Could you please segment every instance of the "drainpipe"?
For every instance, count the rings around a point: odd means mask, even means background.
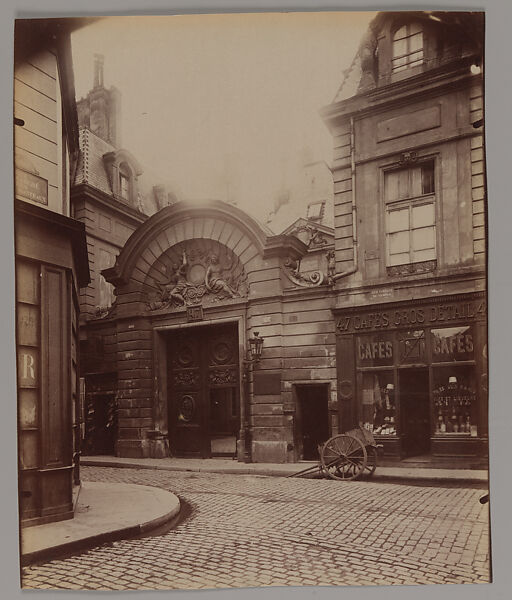
[[[355,161],[355,143],[354,122],[354,118],[350,117],[350,138],[351,160],[351,188],[352,210],[353,243],[353,266],[347,270],[332,276],[332,282],[355,273],[358,269],[358,251],[357,228],[356,197]]]

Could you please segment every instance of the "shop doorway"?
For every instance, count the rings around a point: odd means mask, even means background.
[[[429,379],[428,368],[421,369],[403,369],[399,371],[399,378],[402,450],[405,456],[418,456],[430,453],[430,435],[431,431],[430,424]]]
[[[170,333],[167,342],[168,370],[168,401],[169,439],[171,451],[174,456],[192,456],[206,458],[214,456],[225,456],[234,457],[236,453],[236,444],[240,427],[239,355],[238,332],[236,323],[209,327],[193,327]]]
[[[299,459],[306,460],[318,460],[319,456],[318,450],[318,446],[326,441],[329,437],[328,402],[328,384],[322,385],[295,385],[297,401],[297,442]]]

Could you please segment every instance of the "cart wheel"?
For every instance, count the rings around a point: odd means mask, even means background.
[[[367,461],[364,473],[367,478],[371,477],[375,471],[377,465],[377,461],[378,453],[376,448],[372,446],[366,447],[367,455]]]
[[[327,473],[330,478],[341,480],[354,480],[361,476],[366,466],[367,460],[367,455],[366,448],[360,440],[353,436],[345,434],[341,434],[330,438],[323,446],[321,452],[321,462],[323,470]]]

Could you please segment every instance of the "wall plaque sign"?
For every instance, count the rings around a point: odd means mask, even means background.
[[[195,305],[193,306],[187,306],[187,321],[196,321],[203,320],[204,316],[203,315],[203,306],[201,305]]]
[[[47,180],[32,173],[27,172],[17,168],[15,171],[15,189],[16,195],[41,204],[48,205],[48,182]]]

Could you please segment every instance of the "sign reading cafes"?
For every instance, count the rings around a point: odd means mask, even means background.
[[[413,306],[406,308],[357,313],[337,317],[336,326],[340,333],[348,333],[364,331],[387,330],[415,326],[439,325],[461,320],[466,321],[486,317],[486,305],[485,300],[468,301],[455,303],[436,304],[425,306]]]
[[[397,336],[395,332],[377,332],[367,333],[355,336],[356,361],[360,367],[383,366],[390,366],[397,362],[397,364],[426,363],[428,359],[425,342],[424,330],[414,330]],[[470,324],[465,326],[447,327],[430,330],[431,348],[431,362],[450,362],[474,359],[474,341],[473,328]]]

